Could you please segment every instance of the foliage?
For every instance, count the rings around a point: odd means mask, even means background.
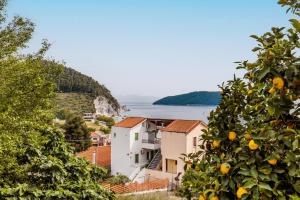
[[[127,176],[123,175],[118,175],[114,176],[110,177],[112,178],[107,179],[107,182],[112,185],[116,185],[123,184],[130,182],[130,180]]]
[[[53,69],[62,68],[62,73],[61,73],[56,77],[57,89],[59,93],[76,93],[87,94],[93,99],[99,96],[105,97],[115,110],[119,110],[120,106],[116,99],[112,96],[110,92],[105,86],[100,84],[91,77],[85,75],[71,68],[66,67],[64,64],[58,64],[55,62],[51,61],[43,60],[43,65],[47,68]]]
[[[67,117],[64,127],[65,133],[65,139],[75,148],[75,152],[78,152],[83,151],[89,148],[91,145],[90,131],[89,130],[81,116],[73,114],[72,114]]]
[[[105,134],[110,134],[111,132],[111,128],[107,127],[101,126],[99,130],[103,132]]]
[[[76,114],[81,115],[84,113],[95,113],[95,111],[94,98],[88,94],[84,93],[56,93],[55,99],[56,107],[56,114],[57,118],[61,119],[65,119],[65,118],[64,114],[68,113],[72,113]]]
[[[99,116],[98,115],[97,120],[100,121],[105,122],[108,127],[111,128],[115,123],[114,119],[111,117],[103,115]]]
[[[42,48],[35,55],[21,56],[18,55],[18,51],[26,46],[31,37],[34,30],[34,26],[32,22],[21,17],[15,17],[11,22],[6,23],[5,13],[6,1],[0,0],[0,77],[1,81],[0,90],[0,199],[114,199],[113,195],[101,187],[98,182],[107,177],[107,171],[103,169],[94,167],[90,165],[82,159],[76,158],[72,153],[73,149],[65,142],[63,134],[52,125],[53,113],[53,102],[55,86],[53,78],[58,71],[57,70],[43,67],[41,62],[45,52],[49,46],[45,41]]]
[[[182,192],[187,197],[197,197],[210,199],[215,196],[221,199],[299,199],[300,189],[300,158],[299,154],[300,124],[300,58],[298,54],[300,45],[299,40],[300,28],[298,19],[291,20],[292,26],[285,33],[284,28],[275,28],[261,36],[251,35],[259,44],[252,51],[257,53],[258,60],[254,62],[239,62],[237,67],[246,71],[244,80],[235,78],[227,83],[220,86],[222,91],[222,100],[218,107],[210,114],[208,128],[202,136],[202,148],[206,148],[206,152],[197,152],[186,157],[187,164],[194,173],[190,172],[184,178]],[[279,4],[293,6],[288,8],[298,15],[300,6],[299,0],[281,0]]]
[[[198,91],[197,92],[193,92],[185,94],[177,95],[173,96],[169,96],[156,101],[152,104],[157,105],[215,105],[219,104],[221,97],[219,92],[218,92]]]
[[[170,198],[170,197],[169,193],[165,192],[155,192],[153,193],[144,194],[136,195],[124,195],[124,196],[122,195],[118,196],[118,200],[169,200],[174,198]],[[173,199],[177,199],[176,197]]]

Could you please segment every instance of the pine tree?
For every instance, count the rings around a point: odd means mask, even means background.
[[[67,117],[64,127],[65,131],[65,138],[71,145],[75,147],[75,150],[76,152],[83,151],[90,147],[91,146],[91,142],[90,133],[87,126],[86,125],[81,116],[73,114],[72,114]]]

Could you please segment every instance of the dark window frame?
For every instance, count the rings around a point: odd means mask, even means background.
[[[193,137],[193,147],[196,147],[197,145],[197,137]]]
[[[135,164],[139,164],[139,154],[135,154]]]

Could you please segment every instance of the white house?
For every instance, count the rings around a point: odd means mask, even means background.
[[[161,119],[156,119],[137,117],[129,117],[116,124],[112,127],[111,136],[111,171],[113,175],[122,174],[127,176],[132,180],[139,182],[142,182],[150,177],[160,179],[165,178],[169,178],[170,181],[175,181],[176,178],[181,179],[184,169],[185,163],[180,158],[184,154],[192,153],[199,150],[198,142],[203,129],[207,128],[206,124],[199,120],[183,120]]]

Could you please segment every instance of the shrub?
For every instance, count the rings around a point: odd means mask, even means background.
[[[112,185],[116,185],[123,184],[130,182],[130,180],[127,176],[123,175],[117,175],[112,177],[108,179],[107,178],[107,182]]]

